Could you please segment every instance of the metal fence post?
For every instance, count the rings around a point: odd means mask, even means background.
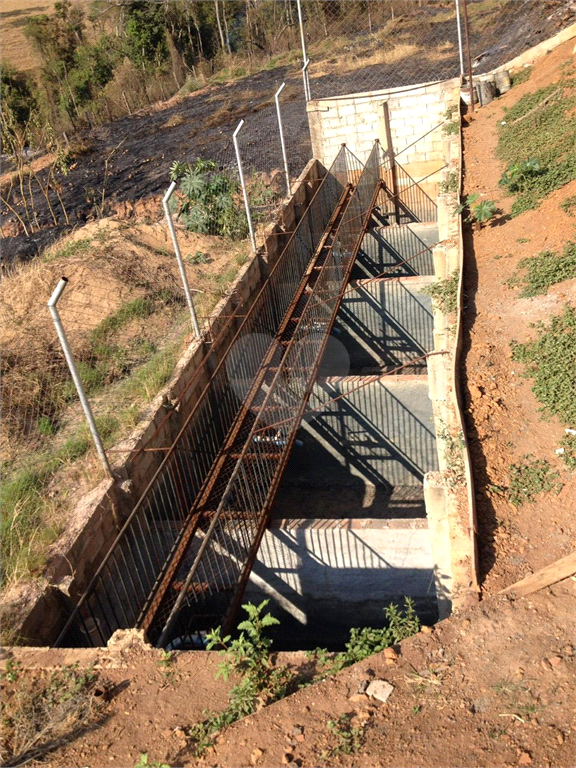
[[[462,78],[465,72],[464,65],[463,43],[462,40],[461,17],[460,16],[460,0],[455,0],[456,2],[457,27],[458,39],[459,52],[460,66],[460,72]]]
[[[474,104],[474,88],[472,70],[470,46],[469,26],[468,21],[467,0],[463,0],[463,7],[464,25],[467,54],[468,75],[469,81],[470,103],[470,109],[472,113],[475,111]]]
[[[305,97],[306,101],[311,101],[311,95],[310,90],[308,68],[310,63],[310,59],[306,59],[302,68],[303,84]]]
[[[279,96],[286,84],[283,82],[275,94],[275,98],[277,113],[281,145],[286,178],[287,192],[287,196],[290,197],[291,190],[290,183],[290,178],[285,145],[280,107]]]
[[[242,118],[233,134],[233,140],[236,156],[245,207],[249,230],[252,248],[255,255],[257,250],[251,215],[248,196],[244,178],[240,152],[237,136],[245,122]]]
[[[299,23],[301,40],[302,56],[304,63],[308,60],[306,49],[305,39],[305,35],[303,22],[301,4],[301,0],[297,0],[297,7]]]
[[[62,323],[57,307],[57,303],[65,288],[68,282],[67,277],[62,277],[55,289],[48,303],[49,310],[53,320],[56,330],[59,339],[82,406],[97,452],[107,473],[113,478],[113,474],[101,441],[91,409],[77,368]]]
[[[201,338],[199,326],[183,262],[169,206],[169,201],[178,183],[174,180],[170,185],[162,200],[162,202],[176,257],[183,285],[184,290],[192,321],[192,325],[197,339]]]

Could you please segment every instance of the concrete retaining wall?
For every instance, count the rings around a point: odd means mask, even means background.
[[[18,641],[25,644],[49,645],[56,640],[63,614],[70,610],[70,601],[82,594],[94,572],[110,547],[129,513],[145,489],[162,460],[164,452],[153,449],[170,446],[184,421],[196,403],[209,378],[209,372],[219,362],[215,356],[207,357],[210,350],[209,340],[224,329],[220,353],[226,350],[226,339],[231,340],[240,321],[229,322],[228,318],[239,304],[248,308],[256,296],[264,278],[278,258],[290,231],[294,228],[326,172],[325,168],[316,160],[311,160],[292,187],[292,196],[284,207],[279,221],[265,231],[265,247],[240,270],[227,296],[218,303],[203,330],[202,340],[193,342],[182,355],[167,386],[153,400],[141,425],[128,439],[115,446],[110,456],[128,456],[112,465],[117,481],[104,480],[80,501],[71,517],[74,522],[52,548],[45,578],[35,585],[28,585],[13,596],[5,595],[4,612],[12,616],[11,623],[19,626]]]

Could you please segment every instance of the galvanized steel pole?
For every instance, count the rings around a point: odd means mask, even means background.
[[[279,98],[280,94],[285,87],[285,82],[283,82],[275,94],[275,98],[277,113],[281,144],[286,180],[287,192],[287,196],[290,197],[291,190],[290,183],[290,178],[285,144],[283,130]]]
[[[309,83],[308,68],[310,63],[310,59],[306,59],[302,68],[303,82],[304,91],[306,102],[311,100],[310,88]]]
[[[468,73],[469,81],[470,103],[471,112],[474,112],[474,89],[472,71],[470,47],[469,29],[467,7],[467,1],[463,0],[463,10],[467,55]]]
[[[460,14],[460,0],[456,0],[457,29],[459,50],[460,68],[461,77],[463,77],[465,72],[464,65],[463,43],[462,40],[461,19]]]
[[[233,134],[233,140],[236,156],[245,207],[249,230],[252,247],[254,254],[256,254],[257,248],[252,222],[247,191],[245,183],[241,158],[238,141],[238,134],[245,122],[242,118]]]
[[[175,189],[177,182],[173,181],[170,185],[162,200],[165,215],[171,236],[176,257],[182,281],[184,290],[192,321],[193,328],[197,339],[200,339],[201,335],[191,293],[176,234],[169,206],[169,201]]]
[[[56,330],[59,339],[82,406],[97,452],[104,467],[107,473],[113,478],[113,474],[101,441],[89,403],[71,351],[58,310],[56,305],[62,294],[68,282],[67,278],[62,277],[55,289],[48,303],[49,310],[53,320]]]
[[[308,54],[306,52],[306,37],[304,33],[304,23],[302,20],[302,7],[301,0],[297,0],[296,4],[298,7],[298,23],[300,26],[300,39],[302,46],[302,60],[304,63],[303,73],[310,62],[308,58]],[[306,97],[306,101],[310,101],[310,83],[308,80],[308,72],[306,71],[304,75],[304,96]]]

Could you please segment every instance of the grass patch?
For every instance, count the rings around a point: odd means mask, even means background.
[[[40,670],[31,676],[15,661],[8,659],[3,684],[10,684],[11,696],[3,696],[1,706],[3,730],[2,741],[2,764],[14,766],[23,765],[32,761],[41,761],[50,752],[77,737],[87,728],[96,724],[101,718],[98,712],[99,708],[94,695],[97,677],[91,669],[82,672],[75,666],[64,666],[51,672]]]
[[[548,461],[535,459],[530,455],[525,455],[521,464],[510,464],[509,476],[508,498],[513,505],[518,507],[527,501],[532,501],[539,493],[552,492],[558,494],[564,485],[559,481],[559,472],[553,471]]]
[[[524,96],[512,107],[506,111],[504,124],[500,124],[497,155],[507,168],[503,180],[510,177],[510,172],[527,163],[539,169],[523,176],[521,186],[516,189],[517,195],[512,207],[511,216],[516,216],[526,210],[537,208],[541,200],[553,191],[572,180],[575,157],[573,134],[574,106],[570,80],[561,80]]]
[[[64,246],[60,247],[51,248],[44,252],[42,259],[45,263],[53,261],[57,259],[64,259],[87,253],[90,249],[92,242],[92,238],[85,238],[81,239],[68,241]]]
[[[532,65],[521,69],[515,73],[511,74],[511,83],[512,87],[516,86],[528,81],[532,75],[533,69]]]
[[[445,314],[449,314],[456,311],[457,307],[457,297],[459,278],[459,272],[455,271],[450,277],[438,281],[424,288],[423,291],[426,295],[430,296],[439,310]]]
[[[560,205],[561,210],[570,216],[574,217],[576,208],[576,198],[573,196],[565,199]]]
[[[519,297],[531,297],[547,293],[548,288],[552,285],[574,277],[576,268],[576,244],[569,241],[561,254],[550,251],[544,251],[535,256],[522,259],[518,265],[518,270],[509,279],[507,283],[510,287],[523,286]]]
[[[511,346],[513,360],[525,364],[526,368],[523,375],[534,380],[532,390],[546,413],[557,416],[562,423],[573,425],[576,421],[576,402],[574,395],[576,384],[576,374],[574,366],[574,351],[576,347],[576,310],[568,305],[561,314],[554,316],[547,323],[539,322],[534,326],[538,331],[536,339],[522,344],[512,341]]]
[[[576,434],[567,432],[560,442],[559,454],[568,468],[572,470],[576,469]]]

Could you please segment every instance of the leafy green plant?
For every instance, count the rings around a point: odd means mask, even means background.
[[[546,293],[551,285],[567,280],[575,276],[576,268],[576,244],[569,241],[561,254],[550,251],[544,251],[535,256],[522,259],[518,264],[518,268],[523,274],[517,271],[508,279],[507,284],[513,287],[522,285],[523,287],[520,293],[520,297],[531,297]]]
[[[524,161],[514,163],[507,168],[499,181],[499,185],[507,188],[510,193],[523,192],[531,181],[537,176],[543,172],[542,163],[536,158],[532,158]]]
[[[459,214],[468,211],[464,220],[473,224],[477,229],[482,227],[482,225],[491,219],[496,214],[498,210],[495,202],[490,200],[480,200],[480,195],[477,193],[467,195],[465,202],[459,205],[454,209],[454,213]]]
[[[458,190],[458,171],[450,171],[446,180],[440,182],[439,187],[441,193],[445,194],[452,193],[456,193]]]
[[[404,609],[400,609],[393,603],[389,604],[384,610],[387,622],[387,627],[376,629],[368,627],[350,629],[350,640],[345,644],[345,651],[330,655],[326,649],[317,648],[308,655],[315,659],[320,666],[324,668],[323,674],[332,674],[385,649],[418,632],[420,628],[420,621],[415,611],[414,604],[410,597],[406,597],[404,601]]]
[[[432,298],[437,307],[445,314],[449,314],[457,310],[457,297],[459,278],[459,271],[455,271],[450,277],[438,281],[424,288],[423,292]]]
[[[572,196],[565,199],[560,205],[561,210],[570,216],[574,216],[576,207],[576,198]]]
[[[329,720],[327,724],[330,729],[337,740],[336,744],[330,750],[330,756],[341,754],[349,755],[354,754],[361,748],[365,741],[365,732],[363,728],[352,726],[350,714],[344,714],[333,720]]]
[[[245,214],[237,202],[239,187],[235,179],[224,171],[216,172],[216,163],[211,160],[198,159],[194,164],[175,162],[170,166],[170,180],[180,180],[181,201],[178,214],[187,229],[204,234],[215,234],[233,239],[244,239],[248,232]]]
[[[517,507],[527,501],[532,501],[538,493],[549,492],[559,493],[564,485],[558,480],[559,473],[552,470],[550,464],[544,460],[536,460],[532,455],[525,455],[521,463],[509,465],[509,478],[508,497],[511,503]]]
[[[443,127],[443,133],[446,135],[454,135],[459,133],[460,129],[460,124],[459,120],[455,120],[450,122],[445,123]]]
[[[543,410],[549,414],[558,416],[561,422],[568,424],[576,424],[576,402],[574,398],[576,383],[576,374],[572,362],[576,345],[576,310],[569,306],[564,309],[563,313],[552,317],[548,323],[539,322],[534,326],[538,331],[537,339],[521,344],[511,341],[512,359],[524,363],[526,367],[523,375],[534,379],[532,390],[537,398],[543,405]]]
[[[465,482],[465,469],[463,457],[464,438],[461,431],[454,435],[442,421],[438,435],[438,439],[442,440],[444,444],[444,451],[449,484],[452,486],[461,485]]]
[[[210,262],[210,258],[208,254],[201,251],[196,251],[194,255],[189,255],[186,259],[188,262],[195,265],[206,264]]]
[[[189,728],[188,734],[194,745],[193,750],[196,757],[201,756],[213,742],[213,735],[242,717],[251,714],[259,707],[283,697],[285,693],[289,675],[285,667],[272,667],[270,660],[271,639],[265,635],[265,630],[269,627],[280,624],[270,613],[262,614],[269,601],[265,600],[257,606],[250,603],[243,606],[249,617],[238,625],[240,635],[234,639],[229,635],[222,637],[220,627],[207,634],[207,650],[219,648],[226,659],[220,664],[217,674],[227,680],[231,674],[241,675],[243,679],[230,690],[228,707],[221,712],[207,711],[203,721]]]

